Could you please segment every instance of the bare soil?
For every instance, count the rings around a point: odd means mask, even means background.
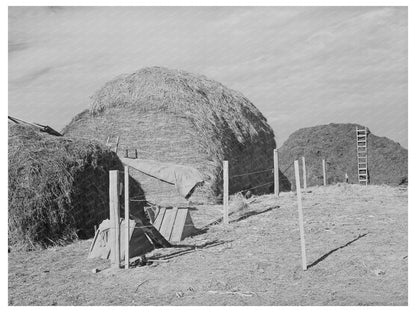
[[[128,270],[112,269],[109,260],[86,259],[91,240],[81,240],[64,247],[56,247],[41,251],[9,253],[9,305],[408,305],[408,195],[407,188],[339,184],[326,187],[315,187],[307,189],[303,194],[304,217],[308,271],[302,271],[296,197],[295,193],[282,193],[280,197],[269,195],[250,199],[248,205],[230,204],[234,212],[230,217],[232,221],[227,227],[219,224],[209,226],[207,232],[185,239],[179,247],[154,250],[148,257],[166,261],[132,268]],[[192,216],[197,227],[201,227],[222,216],[221,206],[197,206]],[[97,268],[100,272],[92,273]]]

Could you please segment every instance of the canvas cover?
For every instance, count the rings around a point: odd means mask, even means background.
[[[191,196],[196,186],[203,185],[204,181],[202,175],[197,169],[189,166],[158,162],[157,161],[138,159],[120,158],[124,165],[127,165],[143,173],[168,183],[175,185],[179,194],[187,199]]]
[[[111,254],[111,248],[112,234],[110,230],[111,226],[110,220],[106,219],[100,225],[96,233],[90,248],[88,258],[98,258],[109,259],[113,257]],[[129,220],[130,224],[130,231],[129,254],[130,258],[131,258],[143,255],[151,251],[155,248],[150,239],[140,227],[140,224],[136,224],[135,220]],[[121,218],[120,227],[120,260],[123,261],[125,254],[125,220]]]

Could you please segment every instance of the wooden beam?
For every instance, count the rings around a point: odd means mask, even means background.
[[[228,205],[229,195],[229,184],[228,161],[223,161],[223,220],[224,224],[229,224],[228,213],[229,203]]]
[[[110,198],[110,210],[111,230],[110,228],[111,236],[111,257],[112,263],[114,267],[120,267],[120,223],[119,194],[119,170],[110,170],[110,188],[109,192]]]
[[[130,230],[129,213],[130,209],[129,208],[129,204],[130,200],[129,195],[129,167],[125,165],[124,170],[124,194],[125,204],[124,202],[125,208],[125,218],[124,216],[125,222],[125,258],[124,256],[125,262],[125,269],[129,269],[129,254],[130,256],[129,250]]]
[[[117,154],[119,144],[119,140],[120,138],[121,137],[117,136],[116,143],[115,153]]]
[[[303,213],[302,206],[301,191],[300,186],[299,165],[297,159],[294,163],[295,172],[296,186],[297,199],[298,209],[298,213],[299,225],[301,244],[302,262],[302,266],[303,270],[307,270],[306,259],[306,254],[305,241],[304,234]]]
[[[274,192],[276,196],[279,196],[279,192],[280,188],[279,183],[279,171],[278,154],[278,150],[276,149],[274,149]]]
[[[302,157],[303,169],[303,187],[305,191],[307,187],[306,174],[306,170],[305,157]]]

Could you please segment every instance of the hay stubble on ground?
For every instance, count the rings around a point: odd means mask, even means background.
[[[251,199],[246,210],[230,216],[231,222],[228,226],[218,225],[211,226],[207,232],[185,240],[180,248],[155,250],[150,256],[169,261],[155,263],[150,266],[136,267],[128,271],[111,269],[108,260],[86,260],[90,241],[80,241],[67,246],[32,252],[13,252],[9,254],[9,305],[407,305],[407,188],[380,186],[337,185],[310,188],[303,196],[308,271],[302,271],[301,267],[299,235],[295,193],[284,193],[278,198],[271,195]],[[221,216],[221,206],[198,206],[198,210],[191,213],[198,228]],[[91,273],[93,268],[98,268],[101,272]],[[192,245],[202,246],[195,250]]]

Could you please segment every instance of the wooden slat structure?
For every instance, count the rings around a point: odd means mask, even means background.
[[[165,239],[171,242],[178,242],[182,240],[186,237],[191,235],[195,232],[195,228],[191,217],[189,211],[189,207],[161,207],[159,212],[155,218],[153,225],[162,235]]]

